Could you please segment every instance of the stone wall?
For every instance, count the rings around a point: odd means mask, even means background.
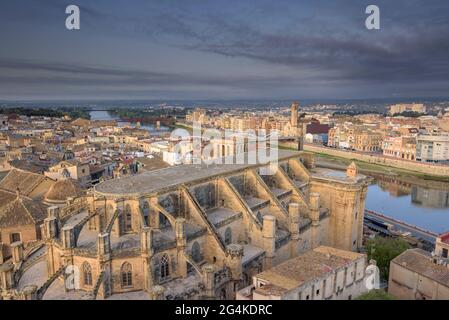
[[[348,159],[353,159],[369,163],[388,166],[406,170],[413,171],[418,173],[444,177],[449,177],[449,166],[432,164],[410,161],[399,159],[388,158],[381,155],[362,154],[362,153],[347,151],[324,147],[307,144],[308,145],[304,145],[304,150],[307,151],[315,152]]]

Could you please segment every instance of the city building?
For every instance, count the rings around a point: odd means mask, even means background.
[[[422,162],[443,163],[447,163],[449,160],[449,135],[417,135],[416,154],[416,160]]]
[[[234,299],[237,291],[250,285],[254,276],[321,246],[328,246],[347,251],[357,251],[362,245],[364,206],[369,179],[359,173],[353,163],[346,173],[315,167],[313,156],[307,153],[281,151],[273,175],[263,175],[268,164],[188,165],[166,168],[102,182],[94,187],[88,195],[71,201],[64,207],[49,207],[42,228],[43,247],[25,251],[20,240],[14,243],[11,259],[4,261],[0,267],[1,293],[3,299],[123,299],[136,297],[147,299]],[[64,286],[68,266],[81,272],[79,287],[69,288]],[[348,268],[356,273],[353,280],[359,282],[361,266],[355,266],[365,258],[354,258],[354,269],[346,263],[333,266],[339,280],[341,276],[340,268]],[[348,288],[342,297],[348,298],[352,291]],[[353,291],[354,296],[359,292],[355,284]],[[345,281],[350,281],[353,276],[347,275]]]
[[[382,143],[382,147],[383,155],[390,157],[393,157],[401,159],[410,160],[416,160],[416,138],[414,137],[398,136],[400,137],[385,137]]]
[[[368,291],[366,284],[367,279],[366,268],[366,256],[359,253],[337,249],[330,247],[320,246],[294,258],[288,260],[268,270],[261,272],[253,277],[253,284],[237,292],[236,300],[351,300]]]
[[[357,151],[368,152],[379,152],[381,149],[382,135],[377,132],[369,130],[354,130],[353,139],[352,149]]]
[[[421,249],[411,249],[407,250],[392,260],[390,264],[388,292],[397,299],[412,300],[449,300],[449,274],[448,259],[443,257],[447,255],[447,236],[439,241],[444,242],[446,246],[441,251],[440,255],[435,255]]]
[[[398,104],[390,106],[390,108],[389,112],[391,115],[398,114],[405,112],[409,112],[424,113],[426,112],[426,107],[422,104],[412,103],[414,104]]]

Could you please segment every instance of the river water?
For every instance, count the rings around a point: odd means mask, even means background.
[[[425,180],[417,178],[404,178],[388,176],[375,176],[375,182],[369,186],[366,202],[366,208],[368,209],[422,228],[437,233],[441,233],[449,231],[449,183]]]
[[[116,120],[119,126],[120,125],[126,123],[122,121],[118,117],[106,111],[96,110],[91,110],[90,113],[91,120]],[[170,131],[170,128],[165,126],[161,125],[159,129],[156,129],[155,125],[151,124],[141,124],[140,128],[148,130],[150,133],[155,134],[162,134],[166,133]]]

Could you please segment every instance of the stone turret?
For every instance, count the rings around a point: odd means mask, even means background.
[[[358,173],[358,168],[354,161],[347,167],[346,171],[346,175],[349,177],[356,177]]]
[[[205,286],[205,294],[206,298],[211,298],[211,299],[215,298],[215,280],[214,282],[215,269],[213,265],[208,264],[208,265],[203,266],[202,270],[203,272],[203,282]]]
[[[242,277],[242,259],[244,254],[244,250],[242,245],[236,244],[231,244],[226,247],[227,260],[227,264],[231,271],[232,280],[236,281],[240,281]]]
[[[274,258],[275,254],[275,246],[276,222],[276,218],[273,216],[269,215],[265,215],[263,218],[263,243],[264,249],[266,253],[266,259],[267,267],[271,267],[272,265],[272,259]]]
[[[290,222],[289,227],[291,235],[291,257],[293,257],[297,255],[299,251],[299,243],[300,237],[299,233],[300,219],[300,208],[298,203],[290,203],[288,207],[289,218]]]
[[[290,231],[292,234],[292,238],[294,234],[298,234],[298,231],[300,219],[300,208],[298,203],[290,203],[288,206],[288,210],[290,221]]]

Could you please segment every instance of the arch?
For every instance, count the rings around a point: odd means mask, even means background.
[[[160,263],[159,261],[160,277],[162,280],[168,278],[170,275],[170,260],[168,255],[166,254],[164,254],[161,258]]]
[[[194,262],[198,263],[202,261],[203,259],[202,260],[201,248],[198,242],[195,241],[192,246],[192,258]]]
[[[124,262],[122,265],[120,275],[121,273],[121,286],[124,287],[132,287],[133,285],[132,269],[132,265],[128,262]]]
[[[86,261],[87,262],[84,262],[82,266],[83,278],[83,284],[87,286],[92,286],[93,283],[92,278],[92,269],[90,264]]]
[[[167,219],[171,228],[174,229],[176,225],[176,220],[173,215],[160,205],[159,204],[155,204],[157,205],[154,205],[154,209],[155,209]]]
[[[224,237],[224,241],[226,245],[228,245],[232,243],[232,231],[230,227],[228,227],[225,231]]]

